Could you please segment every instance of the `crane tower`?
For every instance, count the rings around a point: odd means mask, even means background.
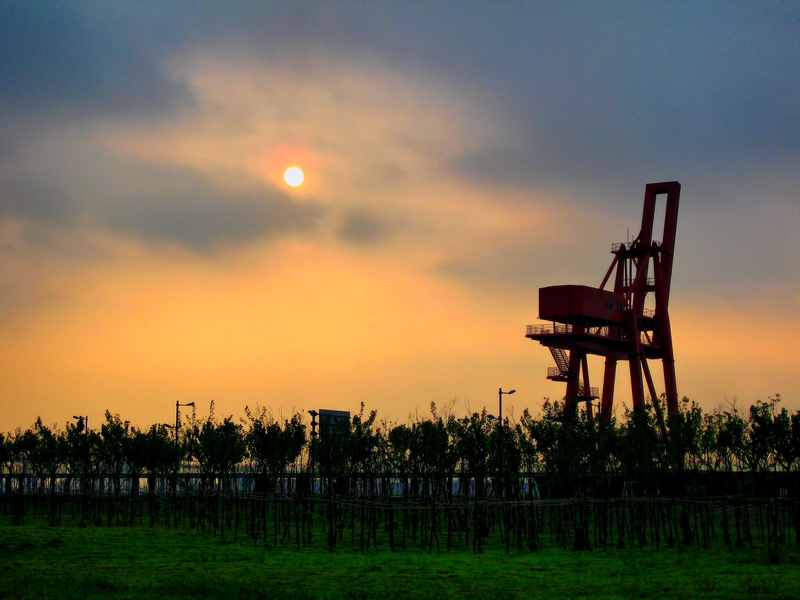
[[[643,408],[646,385],[654,406],[663,434],[667,434],[648,360],[662,361],[666,401],[669,417],[679,412],[672,339],[668,309],[680,192],[678,181],[646,184],[641,230],[633,242],[612,244],[613,260],[599,288],[577,285],[564,285],[539,288],[539,319],[550,323],[528,325],[526,336],[549,348],[557,366],[548,369],[547,379],[566,383],[565,407],[569,415],[579,401],[587,401],[587,410],[592,414],[591,400],[601,398],[601,423],[608,424],[611,419],[617,364],[621,359],[629,362],[633,409]],[[590,385],[587,355],[605,356],[602,397],[597,388]],[[666,196],[662,241],[653,240],[653,231],[657,197]],[[605,289],[610,284],[614,289]]]

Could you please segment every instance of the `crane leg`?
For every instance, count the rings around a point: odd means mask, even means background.
[[[580,373],[582,360],[585,355],[580,352],[575,350],[571,350],[569,360],[569,378],[567,382],[567,386],[565,400],[565,416],[568,423],[573,423],[575,414],[577,409],[576,400],[580,391]]]
[[[601,403],[601,423],[604,427],[610,424],[612,414],[613,402],[616,374],[617,360],[607,356],[605,364]]]

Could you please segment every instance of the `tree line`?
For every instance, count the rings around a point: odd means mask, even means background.
[[[565,415],[563,402],[545,401],[538,417],[525,411],[519,420],[499,420],[483,411],[456,418],[449,405],[441,409],[432,403],[430,415],[402,424],[378,421],[376,412],[355,414],[346,425],[311,435],[301,413],[276,421],[267,409],[245,410],[246,419],[216,418],[213,403],[208,417],[199,419],[194,411],[186,426],[179,429],[160,424],[140,429],[108,411],[100,428],[88,429],[84,417],[60,430],[38,420],[31,428],[0,436],[0,513],[20,526],[31,513],[58,525],[65,514],[94,525],[163,524],[236,539],[241,535],[257,544],[311,546],[322,538],[330,551],[347,542],[364,550],[421,548],[433,553],[459,548],[480,553],[486,544],[500,544],[507,550],[534,551],[543,540],[576,548],[706,545],[719,540],[732,547],[766,540],[771,558],[782,544],[800,541],[800,413],[781,408],[778,395],[741,410],[735,406],[706,413],[687,398],[664,432],[652,406],[625,414],[605,427],[584,409]]]
[[[699,405],[684,397],[681,412],[670,420],[666,437],[657,425],[652,403],[643,410],[628,411],[605,428],[584,409],[565,419],[563,402],[546,400],[538,417],[525,410],[519,420],[497,420],[483,410],[460,418],[432,403],[430,415],[401,425],[377,420],[377,412],[355,414],[344,432],[312,438],[300,412],[280,422],[265,408],[245,409],[246,417],[238,422],[231,417],[217,419],[212,402],[208,417],[198,418],[194,410],[187,426],[177,429],[159,423],[140,429],[107,410],[101,427],[89,430],[82,418],[61,428],[46,426],[40,417],[31,428],[0,436],[0,474],[3,492],[24,491],[45,495],[78,491],[138,495],[141,481],[147,481],[148,493],[155,493],[160,481],[166,491],[228,491],[237,487],[258,493],[288,493],[298,487],[307,493],[378,494],[379,485],[391,485],[398,495],[410,498],[442,498],[452,495],[517,499],[532,496],[549,498],[707,494],[787,493],[796,491],[800,460],[800,412],[780,407],[780,394],[742,410],[734,405],[705,414]]]

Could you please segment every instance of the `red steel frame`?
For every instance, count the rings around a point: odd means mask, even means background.
[[[581,293],[580,286],[562,286],[556,301],[548,304],[557,307],[547,312],[564,316],[546,317],[542,315],[543,300],[555,298],[556,288],[540,288],[540,318],[550,318],[552,325],[530,325],[526,336],[550,348],[560,368],[551,370],[547,378],[568,383],[564,402],[568,412],[574,410],[577,402],[598,398],[590,386],[587,354],[605,356],[605,366],[601,399],[601,423],[609,424],[612,414],[617,362],[626,359],[630,367],[631,391],[634,409],[643,408],[645,401],[645,384],[652,400],[658,397],[647,360],[662,360],[666,403],[669,416],[677,414],[679,409],[670,321],[668,310],[680,193],[680,184],[674,181],[646,184],[641,230],[632,243],[612,245],[614,259],[598,289],[603,291],[613,276],[614,298],[624,297],[624,303],[619,306],[621,314],[609,317],[598,316],[598,311],[581,307],[574,311],[562,300],[563,310],[558,310],[564,288],[573,288],[575,295]],[[666,204],[663,235],[661,242],[652,240],[657,196],[666,195]],[[667,434],[659,402],[653,402],[662,432]],[[654,300],[654,308],[646,308],[645,303],[651,293]],[[584,295],[601,297],[596,291]],[[591,402],[587,402],[587,409],[591,415]],[[612,296],[606,292],[603,300]],[[565,361],[567,351],[570,357]]]

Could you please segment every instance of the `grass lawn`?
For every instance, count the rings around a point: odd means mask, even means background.
[[[429,555],[418,550],[363,552],[342,545],[332,554],[321,539],[316,547],[297,550],[291,546],[274,549],[245,542],[231,543],[191,530],[157,528],[90,526],[83,528],[66,518],[63,525],[54,528],[30,518],[25,526],[14,528],[6,517],[0,519],[0,599],[126,598],[137,599],[197,598],[252,599],[287,598],[442,598],[518,599],[529,598],[654,598],[663,599],[800,598],[800,549],[797,545],[781,547],[778,565],[770,562],[765,544],[729,550],[721,542],[706,550],[693,547],[679,553],[677,549],[616,550],[579,552],[546,546],[534,553],[506,552],[490,545],[482,555],[461,551]]]

